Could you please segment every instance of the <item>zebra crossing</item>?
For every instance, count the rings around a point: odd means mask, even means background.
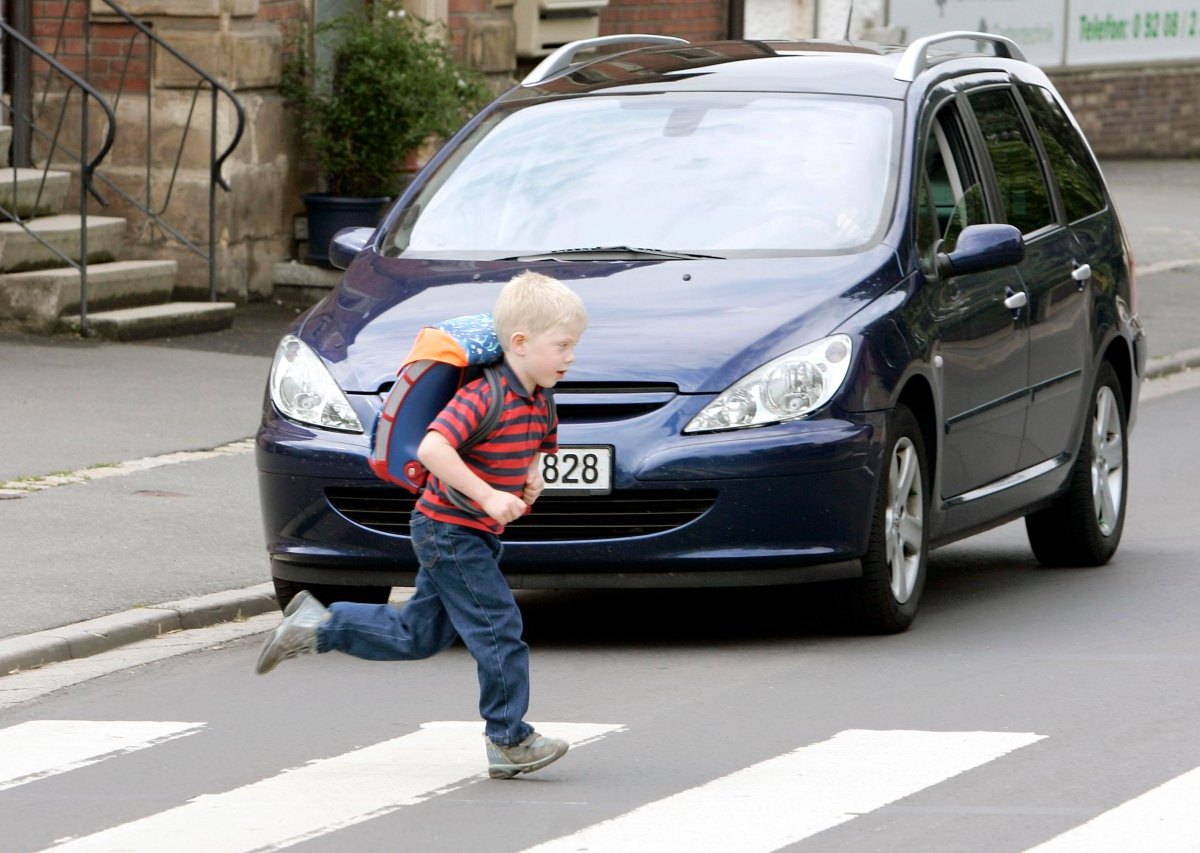
[[[525,853],[623,852],[764,853],[780,849],[1046,740],[1045,736],[1030,732],[851,730],[794,749],[528,848]],[[485,781],[478,722],[426,722],[415,732],[292,768],[243,786],[197,796],[160,812],[87,835],[59,839],[44,850],[101,853],[157,851],[168,837],[171,851],[202,853],[277,850],[336,832]],[[0,801],[4,792],[182,738],[203,738],[208,728],[203,722],[38,720],[0,729]],[[1165,851],[1200,849],[1200,816],[1194,806],[1200,797],[1199,768],[1181,775],[1038,846],[1035,853],[1088,853],[1142,849]],[[543,730],[568,739],[575,749],[620,736],[627,728],[617,723],[546,723]]]

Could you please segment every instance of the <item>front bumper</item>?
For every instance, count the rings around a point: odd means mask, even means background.
[[[508,528],[501,567],[513,588],[733,586],[787,583],[858,576],[858,558],[865,552],[875,492],[884,414],[836,415],[766,428],[682,437],[676,425],[687,413],[664,411],[623,421],[561,424],[560,444],[614,446],[613,496],[570,499],[571,510],[551,493],[543,497],[531,515]],[[275,576],[299,582],[362,585],[410,585],[418,568],[407,536],[406,514],[412,496],[375,478],[367,467],[367,437],[332,434],[288,422],[269,409],[257,439],[260,494],[267,545]],[[691,506],[674,522],[643,532],[638,526],[612,527],[608,504],[634,499],[647,513],[670,517],[678,496]],[[580,516],[569,526],[557,520],[573,511]]]

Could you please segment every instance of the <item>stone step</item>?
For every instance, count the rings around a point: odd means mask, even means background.
[[[286,305],[313,305],[333,290],[344,274],[341,270],[325,268],[291,261],[275,263],[273,269],[273,298]]]
[[[17,223],[4,222],[0,224],[0,272],[15,272],[64,266],[64,262],[60,256],[49,249]],[[81,258],[81,215],[60,214],[32,219],[25,225],[51,245],[76,262]],[[119,257],[125,237],[126,224],[124,219],[119,217],[87,216],[89,262],[96,263],[110,261]]]
[[[30,217],[54,215],[62,212],[71,181],[70,173],[63,171],[45,171],[38,169],[0,167],[0,210],[13,214],[23,219]]]
[[[223,330],[232,327],[236,303],[229,302],[172,302],[164,304],[89,313],[88,320],[93,334],[110,340],[127,341],[159,338]],[[81,316],[63,316],[59,321],[61,331],[79,332],[81,328]]]
[[[73,267],[56,268],[0,275],[0,318],[14,319],[29,331],[51,333],[57,329],[59,317],[67,312],[78,314],[80,309],[80,273]],[[178,268],[174,260],[144,260],[88,264],[88,300],[89,314],[98,311],[168,302],[174,289]]]

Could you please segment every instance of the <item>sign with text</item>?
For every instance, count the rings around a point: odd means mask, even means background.
[[[1066,0],[889,0],[889,25],[906,29],[906,40],[910,42],[920,37],[953,30],[981,31],[1004,36],[1016,42],[1030,62],[1046,67],[1062,65],[1064,49],[1064,35],[1063,28]]]
[[[1115,0],[1072,0],[1068,4],[1067,65],[1100,65],[1136,62],[1149,62],[1200,58],[1200,0],[1145,0],[1138,2]]]
[[[948,30],[982,31],[1005,36],[1017,42],[1030,61],[1043,67],[1094,66],[1200,59],[1200,0],[892,0],[888,5],[890,26],[904,28],[907,41]]]

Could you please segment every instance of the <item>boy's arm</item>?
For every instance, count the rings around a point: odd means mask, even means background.
[[[470,470],[457,451],[442,434],[431,430],[422,439],[417,452],[418,459],[426,469],[444,483],[452,487],[480,505],[489,516],[501,524],[508,524],[524,515],[526,511],[526,502],[515,495],[495,489]]]

